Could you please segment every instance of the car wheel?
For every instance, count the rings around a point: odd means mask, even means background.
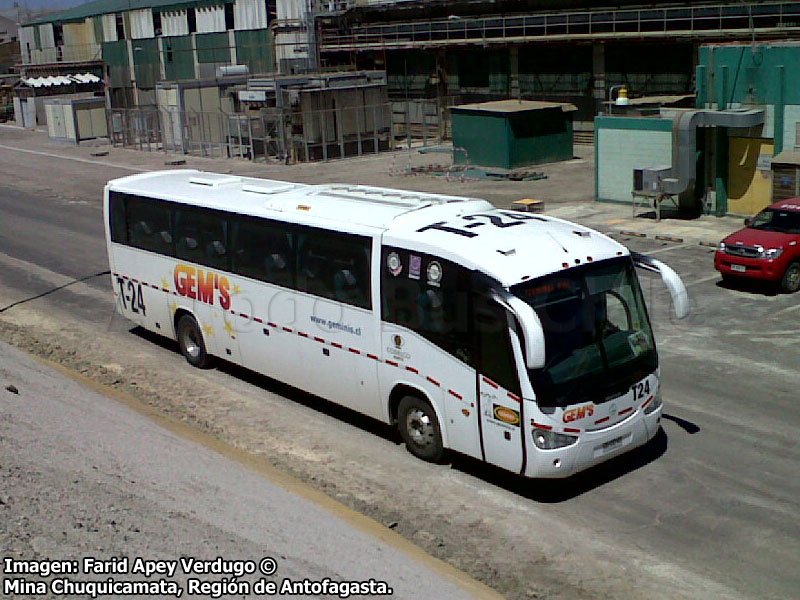
[[[189,315],[185,315],[180,318],[177,328],[177,336],[181,352],[188,362],[192,365],[199,368],[207,368],[211,362],[211,357],[207,352],[201,331],[194,317]]]
[[[788,293],[793,293],[800,289],[800,262],[792,262],[787,268],[781,280],[781,289]]]
[[[439,423],[434,411],[429,403],[413,396],[406,396],[400,402],[398,410],[398,426],[399,432],[406,445],[408,451],[419,458],[429,462],[439,462],[444,454],[444,450]]]

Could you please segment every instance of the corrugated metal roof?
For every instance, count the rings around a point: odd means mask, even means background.
[[[796,151],[783,151],[772,158],[771,161],[772,164],[787,164],[791,165],[800,166],[800,152]]]
[[[472,110],[502,113],[510,113],[553,108],[560,108],[564,112],[569,112],[576,111],[577,107],[572,104],[541,101],[517,100],[503,100],[480,103],[469,104],[454,106],[450,109]]]
[[[95,0],[94,2],[90,2],[25,24],[25,26],[38,24],[75,21],[81,21],[87,18],[104,14],[127,12],[133,10],[151,8],[169,10],[173,10],[183,7],[214,5],[229,3],[234,0]]]

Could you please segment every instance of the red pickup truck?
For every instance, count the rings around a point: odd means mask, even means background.
[[[740,278],[757,279],[778,282],[785,292],[794,292],[800,289],[800,198],[793,198],[772,204],[754,217],[745,220],[746,227],[733,233],[720,242],[714,261],[715,268],[721,273],[724,281],[735,281]]]

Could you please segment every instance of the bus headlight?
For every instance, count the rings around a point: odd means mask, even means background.
[[[554,432],[549,430],[539,429],[533,429],[532,434],[535,445],[540,449],[553,449],[562,448],[578,442],[578,436],[567,435]]]
[[[660,389],[655,395],[653,401],[645,407],[644,412],[645,415],[649,415],[661,407],[663,403],[661,394]]]

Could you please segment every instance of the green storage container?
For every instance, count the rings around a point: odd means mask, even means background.
[[[464,148],[467,153],[455,152],[458,162],[509,169],[544,163],[571,159],[573,155],[573,114],[577,109],[573,104],[518,100],[503,100],[483,103],[463,105],[451,108],[453,138],[454,148]]]

